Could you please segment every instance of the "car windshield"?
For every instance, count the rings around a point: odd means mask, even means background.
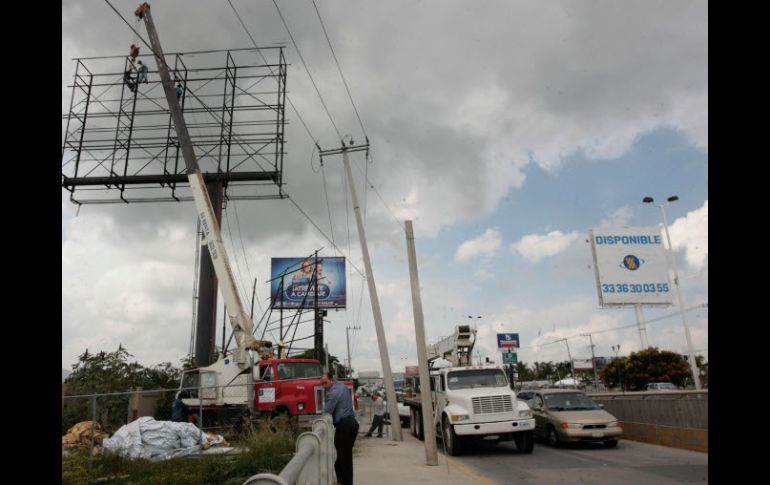
[[[547,409],[556,411],[573,410],[594,410],[601,409],[593,400],[584,394],[580,393],[555,393],[553,394],[545,394],[544,398]]]
[[[282,362],[278,364],[278,373],[280,379],[290,379],[309,378],[320,377],[322,373],[321,364],[309,362]]]
[[[486,387],[508,387],[508,382],[502,370],[498,369],[475,369],[473,370],[468,370],[449,372],[447,375],[448,388],[453,390]]]

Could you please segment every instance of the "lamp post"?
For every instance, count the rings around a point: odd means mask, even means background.
[[[674,258],[673,248],[671,242],[669,233],[665,208],[670,203],[680,199],[675,195],[668,197],[666,203],[662,204],[654,204],[654,199],[648,196],[643,198],[643,203],[649,203],[661,209],[662,218],[670,255],[670,263],[673,269],[674,275],[674,281],[677,291],[677,295],[679,307],[684,327],[688,351],[688,359],[696,390],[701,390],[701,385],[698,370],[693,350],[689,328],[687,322],[686,313],[683,302],[677,269]]]
[[[612,345],[611,347],[616,356],[616,360],[619,358],[618,355],[620,348],[620,344],[616,344],[618,345]],[[621,387],[621,391],[624,392],[624,389],[622,381],[622,372],[619,367],[618,378],[619,376],[619,382]]]

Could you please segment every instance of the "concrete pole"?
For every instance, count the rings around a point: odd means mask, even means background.
[[[342,154],[352,198],[360,242],[365,266],[366,276],[377,336],[385,387],[388,398],[387,406],[391,421],[392,436],[394,441],[403,441],[397,405],[395,390],[382,320],[381,312],[370,260],[360,208],[356,194],[351,170],[346,149]]]
[[[674,273],[674,280],[677,291],[677,295],[679,307],[681,314],[684,327],[688,350],[688,358],[696,389],[701,390],[701,384],[692,344],[683,301],[676,264],[674,258],[673,247],[670,240],[665,208],[666,203],[660,205],[670,256],[671,263]]]
[[[588,336],[590,344],[592,357],[592,365],[594,376],[594,385],[595,391],[598,391],[598,380],[594,350],[594,345],[592,341],[592,335],[589,333],[582,335]]]
[[[406,220],[405,227],[412,296],[419,372],[421,387],[429,389],[430,379],[429,375],[423,312],[422,307],[415,248],[412,221]],[[424,432],[424,439],[426,458],[426,464],[430,466],[437,466],[438,464],[435,434],[432,400],[428,398],[429,393],[423,392],[421,402]]]
[[[636,314],[638,330],[639,330],[641,344],[643,350],[649,348],[646,327],[646,321],[642,312],[641,304],[634,304]]]
[[[564,340],[567,348],[568,356],[570,363],[570,369],[573,381],[573,388],[577,389],[577,385],[575,376],[574,371],[574,363],[572,359],[570,350],[569,348],[568,339],[565,338]]]

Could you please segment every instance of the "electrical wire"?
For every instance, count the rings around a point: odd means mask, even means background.
[[[351,93],[333,47],[317,6],[315,0],[312,0],[313,5],[317,14],[320,23],[335,62],[345,87],[348,95],[361,127],[363,135],[368,138],[367,134],[355,103],[353,100]]]
[[[342,136],[339,131],[336,124],[333,119],[316,83],[311,74],[308,67],[290,30],[276,1],[277,0],[273,0],[273,3],[281,19],[283,24],[286,29],[302,63],[317,93],[327,115],[339,138],[342,139]]]
[[[308,134],[311,140],[316,140],[302,117],[296,107],[295,107],[288,94],[286,94],[286,99],[295,113]],[[258,47],[253,37],[243,21],[239,13],[230,0],[227,0],[234,12],[239,21],[254,45],[254,47],[258,49]],[[266,65],[269,64],[260,51],[258,51]],[[271,74],[274,74],[270,68]]]

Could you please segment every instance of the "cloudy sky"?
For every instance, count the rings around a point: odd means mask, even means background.
[[[452,332],[455,325],[472,322],[478,329],[477,354],[501,362],[494,335],[498,332],[520,333],[519,362],[567,360],[565,336],[574,358],[590,358],[589,340],[579,334],[592,333],[597,356],[614,356],[611,346],[620,344],[622,355],[641,348],[634,309],[600,309],[587,234],[592,227],[661,226],[661,211],[640,201],[648,195],[659,201],[678,194],[667,213],[694,349],[708,357],[708,227],[708,15],[705,1],[419,1],[315,0],[372,147],[369,163],[361,153],[351,155],[356,186],[366,208],[366,228],[393,371],[417,363],[403,219],[413,219],[428,342]],[[258,278],[256,314],[267,306],[270,257],[306,256],[322,247],[321,255],[349,257],[348,310],[329,313],[325,336],[331,353],[346,358],[346,326],[360,326],[350,333],[353,367],[359,370],[381,369],[372,312],[364,281],[352,267],[364,268],[341,158],[326,158],[322,174],[313,155],[315,137],[323,149],[338,148],[339,139],[272,0],[165,0],[152,3],[153,14],[165,52],[179,52],[250,47],[252,42],[235,14],[236,10],[259,46],[286,44],[289,96],[297,110],[287,109],[285,189],[325,234],[321,234],[289,200],[231,201],[225,212],[233,230],[224,234],[242,294],[249,300],[253,278]],[[192,203],[85,205],[79,211],[62,188],[62,367],[69,369],[85,349],[112,351],[121,343],[145,366],[167,361],[177,364],[190,348],[196,221]],[[362,143],[364,135],[336,66],[311,0],[276,1],[339,131]],[[123,55],[136,37],[106,2],[73,0],[62,3],[62,114],[68,111],[75,57]],[[683,353],[687,346],[677,305],[662,309],[645,309],[650,345]],[[138,1],[110,1],[131,24]],[[296,335],[306,337],[312,329],[305,324]],[[312,138],[298,120],[298,112],[312,133]],[[123,60],[110,69],[120,73]]]

